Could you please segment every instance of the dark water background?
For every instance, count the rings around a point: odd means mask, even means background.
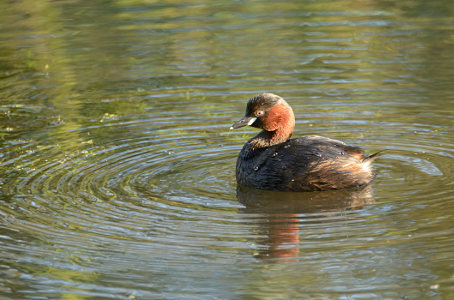
[[[184,1],[38,1],[0,1],[0,297],[8,299],[108,299],[293,299],[297,298],[342,299],[410,299],[425,298],[443,299],[454,298],[454,2],[450,1]],[[365,148],[370,153],[384,149],[388,151],[376,162],[377,179],[367,190],[288,194],[237,189],[234,177],[235,159],[244,142],[257,132],[251,127],[232,132],[227,128],[243,114],[247,99],[263,91],[278,93],[293,106],[297,120],[294,136],[317,133]]]

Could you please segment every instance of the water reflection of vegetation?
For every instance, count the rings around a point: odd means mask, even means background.
[[[340,25],[346,20],[343,15],[326,16],[317,12],[344,7],[347,2],[317,3],[270,3],[265,8],[258,4],[222,3],[223,10],[212,16],[219,20],[219,33],[213,36],[211,30],[177,32],[167,24],[174,24],[176,29],[181,23],[153,22],[153,20],[176,19],[183,13],[202,18],[210,8],[180,6],[166,2],[144,11],[134,10],[135,18],[149,21],[140,26],[136,23],[127,23],[133,16],[125,7],[142,5],[134,1],[114,1],[107,5],[95,2],[86,3],[86,9],[68,18],[65,12],[74,7],[70,4],[60,5],[50,1],[40,1],[39,5],[32,1],[24,1],[22,5],[12,6],[4,3],[2,8],[4,12],[8,42],[3,44],[1,56],[9,58],[1,60],[0,68],[10,83],[17,86],[16,92],[1,95],[3,100],[14,103],[41,105],[41,118],[48,123],[58,122],[59,117],[66,122],[60,126],[67,130],[85,126],[78,123],[101,118],[105,114],[123,115],[140,114],[160,101],[155,96],[165,91],[167,95],[172,95],[177,105],[190,99],[186,77],[178,69],[189,64],[186,47],[199,47],[200,72],[212,74],[198,78],[191,73],[192,89],[196,94],[203,91],[202,85],[229,79],[224,68],[232,64],[234,59],[244,58],[246,48],[254,44],[254,54],[249,58],[257,71],[265,71],[263,61],[267,64],[269,71],[275,72],[277,65],[284,74],[287,67],[300,65],[302,56],[313,58],[290,75],[302,85],[315,84],[313,73],[338,72],[330,82],[320,79],[326,90],[350,87],[347,75],[354,78],[356,89],[366,89],[385,80],[412,88],[424,86],[427,91],[426,95],[436,101],[441,98],[430,96],[441,94],[440,85],[450,84],[446,77],[454,61],[445,54],[451,41],[446,21],[441,29],[426,20],[430,37],[410,35],[415,30],[402,26],[402,32],[408,31],[408,40],[403,43],[389,43],[383,47],[383,27],[373,25],[375,17],[359,13],[361,9],[384,9],[384,4],[369,1],[353,5],[350,21],[364,22],[364,27],[352,27],[348,24]],[[286,40],[303,43],[299,52],[290,51],[285,47],[273,46],[271,50],[266,41],[259,38],[269,25],[289,23],[296,18],[305,20],[310,24],[317,24],[320,31],[331,31],[331,37],[309,37],[335,46],[330,51],[333,58],[321,56],[321,49],[307,47],[303,42],[310,31],[310,26],[286,27]],[[417,1],[410,3],[386,3],[386,10],[394,13],[380,15],[380,20],[391,23],[398,14],[413,16],[426,9],[435,15],[447,15],[446,7]],[[225,12],[243,13],[267,11],[274,6],[281,11],[292,11],[293,15],[254,20],[253,27],[246,18],[240,25],[236,16]],[[430,72],[435,81],[430,84],[415,82],[399,77],[404,63],[421,72]],[[234,35],[236,47],[229,47],[223,39],[230,22],[245,33]],[[246,74],[237,78],[248,82],[262,79],[263,74],[242,68],[232,71]],[[147,34],[149,46],[131,48],[118,46],[133,44],[140,41],[134,33]],[[46,40],[24,40],[21,35],[13,36],[24,27],[33,35]],[[356,38],[360,47],[366,42],[370,51],[356,51],[350,46]],[[257,40],[242,40],[252,30],[257,31]],[[377,63],[398,62],[387,63],[386,74],[377,71]],[[212,18],[198,21],[206,22],[211,29],[215,26]],[[209,117],[216,107],[208,106],[204,109]],[[375,53],[376,61],[370,61],[368,55]],[[354,76],[361,69],[361,81]],[[119,26],[104,26],[115,21]],[[125,87],[123,96],[117,92]],[[33,130],[34,124],[29,124],[28,129]],[[4,131],[1,136],[12,135]],[[423,66],[432,66],[429,71]],[[180,94],[186,95],[177,101]],[[3,128],[14,128],[5,124]],[[443,57],[442,61],[432,60]],[[84,68],[88,63],[92,68]],[[55,107],[60,115],[55,115]],[[17,82],[20,75],[22,83]],[[283,59],[286,63],[282,70]]]
[[[294,106],[298,119],[296,135],[324,133],[359,144],[368,143],[370,151],[389,148],[389,157],[379,163],[378,216],[374,215],[376,228],[354,227],[363,230],[356,243],[347,244],[344,248],[360,248],[363,237],[375,237],[387,230],[369,250],[389,262],[389,257],[410,267],[393,274],[388,262],[368,273],[365,269],[375,265],[364,260],[351,278],[352,290],[364,288],[354,282],[369,277],[375,285],[389,291],[400,288],[391,284],[381,286],[379,280],[402,279],[415,298],[435,293],[438,288],[415,291],[431,281],[441,282],[440,288],[449,293],[450,283],[450,200],[452,196],[451,168],[453,111],[452,71],[454,64],[452,53],[454,4],[441,1],[293,1],[279,2],[197,1],[193,4],[170,1],[150,2],[125,0],[111,1],[26,1],[0,3],[0,133],[1,215],[8,215],[0,229],[7,245],[17,252],[7,251],[8,281],[1,288],[32,291],[44,277],[51,286],[59,285],[69,298],[96,291],[98,286],[79,287],[92,281],[110,285],[125,281],[125,277],[87,272],[84,267],[97,262],[89,259],[115,255],[121,241],[149,243],[163,231],[170,237],[159,241],[175,246],[161,249],[159,244],[150,252],[181,251],[176,261],[181,262],[195,252],[208,256],[192,238],[215,239],[210,247],[228,256],[240,256],[248,239],[243,232],[227,235],[226,229],[248,227],[239,224],[233,186],[234,157],[241,146],[253,133],[249,129],[234,134],[226,133],[233,117],[241,113],[246,99],[257,92],[270,91],[285,95]],[[312,214],[313,205],[301,209],[301,198],[289,203],[288,216],[272,215],[284,207],[262,195],[241,208],[249,225],[248,215],[260,215],[262,240],[252,239],[273,250],[282,235],[295,237],[295,230],[302,230],[300,214]],[[249,292],[253,298],[271,291],[263,283],[263,274],[272,283],[294,283],[296,297],[304,279],[314,285],[328,284],[339,287],[339,279],[320,276],[318,263],[313,263],[288,273],[268,272],[263,264],[264,273],[255,273]],[[144,166],[144,180],[137,176],[135,184],[146,188],[145,197],[122,181],[130,164],[121,165],[112,186],[106,186],[107,177],[95,178],[96,171],[116,167],[124,157],[133,161],[135,150],[140,164],[157,158],[162,159],[158,176]],[[104,224],[111,240],[102,245],[77,242],[66,247],[60,238]],[[189,239],[182,232],[174,241],[174,229],[196,227]],[[85,182],[58,182],[59,178],[71,177],[76,172]],[[44,252],[58,255],[59,266],[46,266],[56,260],[41,258]],[[105,209],[110,218],[95,220],[94,214]],[[64,223],[71,209],[75,210],[77,221]],[[162,277],[183,273],[161,270]],[[305,246],[285,239],[295,250]],[[179,213],[175,216],[166,211],[159,213],[163,206]],[[359,252],[352,252],[351,266],[355,264]],[[245,272],[232,264],[242,280]],[[341,212],[361,207],[344,205]],[[125,227],[115,228],[115,222],[126,222]],[[26,256],[36,250],[35,262]],[[136,224],[120,218],[129,219],[141,218]],[[120,255],[109,261],[119,262],[124,257]],[[229,199],[230,208],[220,200]],[[229,246],[218,247],[221,240]]]

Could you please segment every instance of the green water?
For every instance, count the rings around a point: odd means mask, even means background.
[[[0,2],[0,298],[10,299],[383,299],[454,298],[454,83],[454,4],[447,1],[148,1],[21,1]],[[234,175],[236,157],[244,142],[257,132],[251,127],[231,132],[229,126],[243,115],[247,99],[264,91],[279,94],[292,105],[297,121],[294,135],[319,134],[362,147],[369,153],[386,150],[375,164],[377,178],[367,190],[308,193],[276,193],[237,188]]]

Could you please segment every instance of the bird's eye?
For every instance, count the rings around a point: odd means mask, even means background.
[[[256,112],[256,116],[259,117],[264,115],[264,111],[260,111],[262,110]]]

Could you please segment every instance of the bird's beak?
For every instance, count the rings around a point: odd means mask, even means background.
[[[245,126],[249,125],[249,126],[253,124],[257,119],[257,117],[244,117],[238,121],[231,126],[230,129],[236,129]]]

